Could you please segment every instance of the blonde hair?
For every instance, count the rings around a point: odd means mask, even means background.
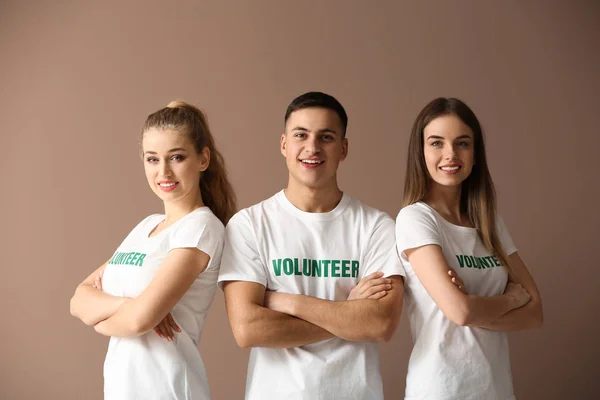
[[[204,112],[200,109],[183,101],[172,101],[165,107],[149,115],[142,128],[142,135],[150,129],[175,130],[186,134],[193,143],[196,151],[200,153],[207,147],[210,152],[210,162],[208,168],[202,172],[199,184],[203,202],[223,224],[226,224],[237,210],[236,197],[228,178],[224,159],[217,149],[212,135],[209,129],[207,118]]]

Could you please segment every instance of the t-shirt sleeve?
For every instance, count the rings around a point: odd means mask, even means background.
[[[496,228],[499,239],[501,243],[507,256],[517,252],[517,249],[507,229],[503,220],[500,216],[497,216],[496,223],[497,227]]]
[[[408,261],[403,251],[427,245],[442,245],[438,228],[434,216],[426,211],[421,209],[417,205],[414,205],[403,208],[399,213],[396,220],[396,240],[398,252],[403,260]]]
[[[407,276],[400,260],[394,239],[394,223],[392,219],[386,215],[374,231],[369,240],[367,251],[363,261],[365,265],[360,270],[360,277],[361,279],[375,272],[383,272],[385,277],[396,275]]]
[[[168,251],[179,248],[196,248],[210,256],[209,264],[206,269],[210,268],[214,259],[219,259],[223,248],[224,240],[224,228],[221,222],[213,215],[209,213],[198,213],[200,214],[191,215],[176,229],[170,237]]]
[[[267,276],[264,264],[259,255],[255,233],[247,212],[242,210],[231,218],[225,229],[225,244],[221,264],[220,274],[218,279],[219,287],[223,288],[223,282],[228,281],[245,281],[258,283],[266,287],[267,285]]]

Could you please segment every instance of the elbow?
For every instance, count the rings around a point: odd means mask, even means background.
[[[395,327],[391,324],[386,324],[389,326],[386,326],[381,329],[377,332],[376,332],[374,336],[373,341],[381,343],[386,343],[390,341],[394,335],[395,331]]]
[[[254,340],[254,336],[251,331],[246,324],[240,323],[235,326],[232,326],[232,330],[234,338],[236,343],[239,347],[244,349],[253,347],[255,345]]]
[[[374,324],[377,328],[372,332],[370,340],[375,342],[384,343],[389,342],[393,337],[399,322],[399,312],[398,315],[388,315],[384,318],[378,324]]]
[[[446,318],[455,324],[459,326],[466,327],[473,325],[474,321],[473,315],[469,311],[466,307],[462,308],[463,307],[454,309],[448,310],[443,311]]]
[[[89,326],[93,326],[95,321],[89,318],[86,318],[85,314],[81,312],[80,307],[78,307],[77,294],[76,292],[70,300],[70,313],[73,317],[77,318],[82,321],[85,325]]]
[[[544,318],[543,311],[541,303],[535,308],[535,313],[532,319],[532,328],[534,329],[541,328],[544,322]]]

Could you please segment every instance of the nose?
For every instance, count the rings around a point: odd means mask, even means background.
[[[320,141],[318,140],[320,139],[315,136],[311,136],[306,140],[305,145],[305,150],[306,150],[311,154],[318,154],[321,150]]]
[[[161,175],[165,177],[166,177],[170,176],[172,172],[169,164],[167,161],[163,161],[161,164],[160,169]]]
[[[456,159],[456,151],[454,146],[450,145],[446,146],[445,146],[443,154],[445,160],[452,160]]]

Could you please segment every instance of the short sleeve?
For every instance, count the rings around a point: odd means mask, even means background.
[[[496,230],[500,241],[507,256],[517,252],[517,249],[504,223],[503,219],[499,216],[497,216],[496,223]]]
[[[402,209],[399,213],[396,220],[396,241],[398,251],[403,260],[408,261],[403,251],[431,244],[442,246],[440,235],[434,215],[430,212],[418,204],[413,204]]]
[[[221,264],[220,274],[218,279],[219,287],[223,288],[223,282],[228,281],[246,281],[258,283],[266,287],[267,285],[267,275],[264,264],[261,260],[258,251],[256,238],[254,230],[246,210],[242,210],[231,218],[225,229],[225,244]]]
[[[406,274],[399,257],[394,238],[394,222],[389,216],[385,215],[382,221],[376,228],[369,239],[366,255],[363,260],[365,266],[359,270],[361,279],[374,272],[383,272],[385,277],[396,275],[406,276]]]
[[[210,260],[207,268],[211,267],[213,259],[219,259],[223,248],[224,240],[224,228],[221,222],[210,212],[200,212],[188,216],[177,228],[170,237],[168,251],[178,248],[196,248],[210,256]]]

